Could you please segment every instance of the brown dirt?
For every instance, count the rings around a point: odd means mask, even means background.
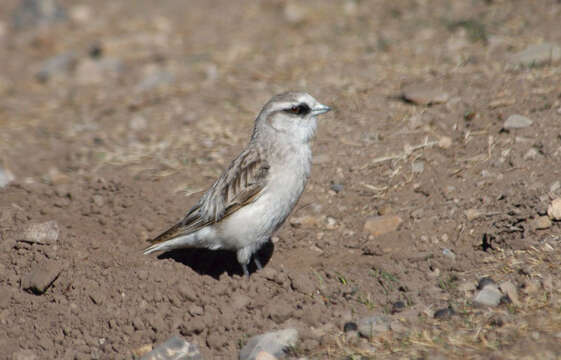
[[[0,165],[14,173],[17,180],[0,190],[0,358],[12,359],[12,355],[27,348],[42,358],[131,358],[142,345],[159,343],[178,333],[201,346],[206,359],[234,359],[249,336],[292,325],[301,331],[296,354],[313,358],[406,357],[542,358],[560,356],[560,224],[536,231],[531,225],[560,191],[549,187],[561,178],[561,72],[558,65],[515,69],[507,64],[509,56],[531,44],[547,41],[561,44],[559,1],[368,1],[287,3],[283,2],[180,1],[146,2],[85,1],[92,14],[83,22],[71,20],[40,29],[16,31],[9,27],[16,0],[2,1],[0,16],[5,32],[0,38]],[[305,90],[336,110],[321,121],[314,148],[316,158],[311,180],[293,215],[263,252],[268,264],[245,281],[231,253],[183,251],[156,257],[141,255],[146,240],[179,219],[247,141],[254,117],[264,102],[274,94],[289,89]],[[392,315],[403,327],[372,341],[347,342],[342,335],[343,322],[375,313],[389,313],[397,300],[406,303],[405,311]],[[473,293],[462,289],[485,275],[500,281],[510,280],[519,288],[521,304],[480,310],[471,304]],[[77,53],[77,65],[42,84],[33,76],[43,60],[66,51]],[[406,103],[399,98],[403,88],[419,83],[449,93],[446,103],[424,106]],[[54,244],[42,245],[18,241],[26,226],[50,220],[57,221],[61,234]],[[42,296],[24,291],[22,283],[36,265],[62,272]],[[374,238],[363,231],[366,218],[383,214],[398,215],[403,221],[398,230]],[[124,68],[97,75],[85,70],[89,49],[98,43],[103,51],[102,58],[119,59]],[[174,81],[143,91],[137,85],[154,69],[168,71]],[[510,114],[523,114],[535,122],[528,128],[506,131],[501,126]],[[451,305],[457,314],[449,320],[432,320],[432,312]],[[451,146],[415,146],[438,141],[449,136]],[[475,208],[483,215],[469,220],[464,211]],[[457,254],[454,261],[442,254],[445,248]],[[69,9],[76,9],[73,1],[62,2]],[[342,191],[332,191],[332,184],[342,184]]]

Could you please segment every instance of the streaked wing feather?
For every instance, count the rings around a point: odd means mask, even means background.
[[[160,235],[154,238],[150,243],[158,243],[195,232],[203,227],[217,222],[237,211],[245,205],[254,201],[266,185],[269,172],[269,164],[262,158],[261,153],[257,148],[252,147],[245,150],[232,162],[230,166],[202,197],[198,204],[193,207],[182,220]]]

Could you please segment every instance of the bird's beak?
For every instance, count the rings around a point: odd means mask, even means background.
[[[325,113],[330,111],[331,109],[330,107],[322,104],[317,104],[312,110],[312,112],[313,116],[314,116]]]

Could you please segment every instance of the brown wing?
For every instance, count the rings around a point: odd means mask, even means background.
[[[154,243],[163,242],[176,237],[190,234],[206,226],[217,222],[233,213],[245,205],[255,200],[266,185],[269,172],[269,164],[262,158],[261,153],[255,146],[245,150],[231,163],[229,167],[204,195],[198,203],[187,214],[184,219],[149,242]]]

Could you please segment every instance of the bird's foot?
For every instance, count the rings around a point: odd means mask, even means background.
[[[254,262],[258,270],[262,270],[263,268],[263,267],[259,259],[255,256],[254,258]]]

